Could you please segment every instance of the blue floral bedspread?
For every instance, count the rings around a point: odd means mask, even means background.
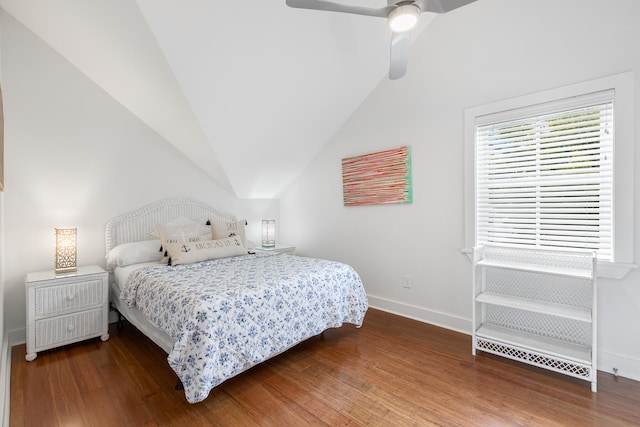
[[[331,261],[283,254],[260,253],[172,267],[162,265],[145,267],[133,272],[122,289],[121,298],[131,307],[135,306],[176,341],[167,361],[183,383],[187,400],[191,403],[202,401],[208,396],[211,389],[224,381],[256,365],[329,328],[338,327],[345,323],[361,326],[368,306],[367,297],[360,278],[354,269],[348,265]]]

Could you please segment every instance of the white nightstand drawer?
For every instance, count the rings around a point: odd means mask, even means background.
[[[88,308],[102,305],[104,298],[104,291],[103,280],[100,278],[79,283],[75,283],[64,285],[44,287],[35,289],[35,317],[37,318],[65,313],[71,311],[76,311],[79,309]]]
[[[75,342],[85,337],[92,337],[101,334],[104,328],[103,310],[101,307],[96,309],[55,317],[39,320],[35,322],[35,346],[40,350],[58,346],[67,343]]]
[[[37,352],[99,336],[104,342],[109,338],[108,329],[109,302],[108,297],[108,276],[106,271],[98,266],[78,267],[76,272],[58,275],[53,270],[28,273],[25,280],[27,317],[26,344],[27,353],[25,359],[30,362],[37,357]]]

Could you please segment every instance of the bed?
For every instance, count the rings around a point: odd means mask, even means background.
[[[252,251],[248,249],[241,221],[202,202],[187,198],[171,198],[158,201],[135,211],[115,217],[107,223],[105,233],[111,304],[115,310],[166,352],[168,363],[181,381],[188,402],[195,403],[206,399],[212,389],[224,381],[330,328],[341,327],[345,322],[361,327],[368,306],[367,297],[357,272],[346,264],[325,260],[272,252]],[[174,234],[167,238],[168,230]]]

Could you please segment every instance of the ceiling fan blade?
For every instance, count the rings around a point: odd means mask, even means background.
[[[407,70],[407,66],[411,41],[411,31],[405,31],[403,32],[393,32],[391,40],[390,68],[389,73],[389,77],[392,81],[398,79],[405,75]]]
[[[289,7],[307,9],[328,11],[348,13],[362,15],[386,18],[391,10],[395,8],[395,5],[385,7],[378,9],[346,5],[336,3],[322,0],[286,0],[286,3]]]
[[[442,14],[466,5],[477,0],[417,0],[413,2],[419,7],[422,12],[429,12]]]

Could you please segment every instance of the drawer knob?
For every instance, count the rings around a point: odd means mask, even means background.
[[[68,332],[69,331],[73,331],[75,328],[73,324],[69,324],[67,327]]]

